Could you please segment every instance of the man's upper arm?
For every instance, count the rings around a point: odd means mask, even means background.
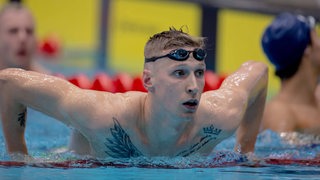
[[[13,103],[13,106],[27,106],[58,119],[66,123],[66,116],[68,110],[69,110],[68,106],[73,104],[66,104],[67,98],[71,100],[74,96],[69,95],[73,93],[79,91],[79,88],[64,80],[56,77],[38,73],[37,72],[27,71],[19,69],[8,69],[0,72],[1,88],[2,92],[1,96],[2,96],[1,100],[3,105],[9,103]]]
[[[239,125],[249,107],[255,100],[258,96],[266,91],[267,85],[267,66],[262,63],[256,62],[247,62],[240,67],[237,71],[226,78],[219,89],[215,91],[209,91],[205,93],[203,97],[212,104],[216,106],[217,111],[214,113],[220,114],[218,119],[222,119],[222,122],[220,123],[230,130],[235,130]]]
[[[267,87],[268,77],[268,70],[267,66],[263,63],[259,62],[250,61],[245,63],[238,69],[238,70],[226,78],[224,82],[222,83],[221,88],[225,88],[235,92],[239,92],[243,91],[243,92],[248,94],[248,96],[249,100],[253,99],[257,96],[263,91],[265,91]]]
[[[203,93],[204,111],[205,112],[201,114],[209,114],[207,119],[214,120],[215,125],[219,127],[231,135],[236,130],[240,123],[240,120],[244,113],[244,109],[246,108],[246,100],[245,96],[244,91],[239,91],[235,92],[228,89],[221,89],[220,89]]]

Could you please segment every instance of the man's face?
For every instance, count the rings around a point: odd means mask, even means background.
[[[2,64],[3,68],[10,67],[17,67],[26,69],[30,68],[30,64],[35,51],[36,45],[36,40],[34,34],[34,21],[32,15],[26,10],[22,9],[16,10],[18,9],[9,9],[4,12],[0,18],[0,60],[3,61]]]
[[[191,115],[195,113],[198,107],[201,95],[204,85],[204,77],[205,65],[204,61],[199,61],[195,59],[191,53],[188,59],[184,61],[175,61],[168,58],[164,58],[160,59],[152,63],[155,63],[153,76],[154,80],[153,82],[154,86],[154,97],[161,107],[166,113],[179,114],[179,116],[186,117]],[[163,51],[160,55],[164,55],[168,53],[174,49]],[[189,47],[183,49],[190,50],[195,50]]]

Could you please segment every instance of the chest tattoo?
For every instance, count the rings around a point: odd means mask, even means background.
[[[116,158],[126,158],[142,156],[142,153],[135,147],[131,141],[129,136],[128,135],[121,126],[117,119],[113,116],[114,127],[110,129],[112,137],[110,138],[106,138],[106,142],[103,144],[105,145],[107,149],[105,152],[107,154],[111,157]]]
[[[21,127],[25,127],[26,115],[26,113],[27,111],[25,107],[22,112],[18,114],[18,121]]]
[[[222,130],[214,127],[215,126],[211,125],[207,127],[202,128],[204,129],[203,130],[204,135],[200,138],[199,142],[196,143],[189,148],[177,154],[177,156],[187,157],[188,156],[191,154],[196,152],[208,143],[213,140],[216,140],[219,135],[220,134]]]

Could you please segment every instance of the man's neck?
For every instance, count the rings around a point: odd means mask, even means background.
[[[33,70],[31,67],[31,65],[27,65],[23,67],[19,67],[13,64],[9,64],[3,63],[0,59],[0,70],[8,68],[21,68],[27,70]]]
[[[288,97],[290,101],[298,103],[301,103],[312,104],[316,103],[315,92],[318,85],[318,75],[309,70],[310,71],[308,71],[304,69],[300,69],[292,78],[285,80],[282,81],[281,84],[280,96],[284,98],[284,97]]]
[[[170,152],[170,147],[175,147],[180,143],[182,137],[190,131],[190,124],[193,123],[191,119],[180,117],[176,114],[172,114],[164,112],[159,103],[154,102],[149,95],[147,95],[144,107],[144,111],[145,133],[147,138],[149,143],[148,143],[151,148],[157,150],[163,149],[161,150],[166,149]]]
[[[9,67],[7,66],[2,62],[4,61],[0,59],[0,70],[7,68]]]

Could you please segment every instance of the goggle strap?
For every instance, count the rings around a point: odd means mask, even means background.
[[[162,58],[167,57],[170,55],[168,54],[165,55],[157,57],[145,58],[145,62],[152,62],[157,61],[155,60]]]
[[[177,49],[170,52],[171,53],[161,56],[157,57],[145,58],[145,62],[153,62],[159,59],[166,57],[168,57],[173,60],[179,61],[183,61],[187,59],[190,55],[191,52],[192,52],[194,58],[197,60],[201,61],[205,59],[206,55],[206,51],[202,49],[196,49],[192,51],[186,51],[188,50],[182,49]],[[179,56],[180,52],[179,54],[178,51],[182,51],[180,50],[187,52],[185,56],[183,57]],[[203,51],[203,57],[201,57],[199,56],[199,52],[200,50]]]

